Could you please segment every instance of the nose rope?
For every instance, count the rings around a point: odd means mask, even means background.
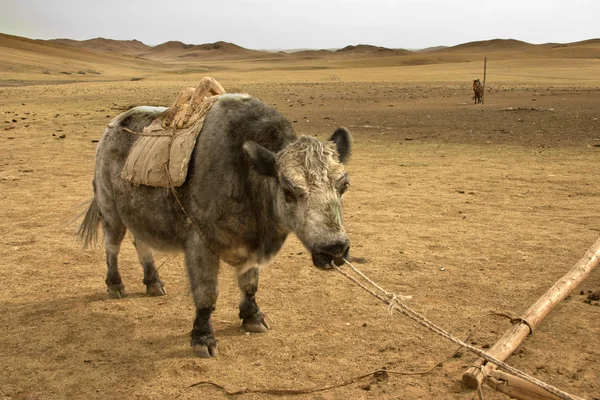
[[[397,295],[394,293],[389,292],[384,289],[375,282],[368,277],[350,263],[347,259],[343,258],[345,264],[349,266],[353,271],[359,275],[369,283],[376,288],[388,298],[390,302],[397,303],[399,298],[400,301],[404,301],[412,299],[412,296],[408,295]]]
[[[381,301],[389,305],[388,310],[391,314],[395,310],[406,316],[428,329],[475,354],[500,368],[541,388],[561,399],[566,400],[584,400],[579,397],[572,395],[529,375],[503,362],[483,351],[457,338],[398,300],[412,299],[412,296],[408,296],[396,295],[385,290],[365,275],[344,258],[344,263],[381,293],[378,293],[334,264],[331,264],[334,268],[348,279]]]
[[[393,316],[394,310],[398,308],[396,302],[397,304],[397,296],[394,294],[392,294],[392,296],[390,299],[389,305],[388,308],[388,313]]]

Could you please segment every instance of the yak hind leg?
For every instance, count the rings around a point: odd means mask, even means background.
[[[155,265],[152,251],[149,245],[135,238],[134,243],[140,264],[143,266],[144,276],[143,282],[146,287],[146,293],[151,296],[161,296],[166,294],[166,290],[164,287],[164,282],[161,280]]]
[[[196,315],[191,333],[191,341],[190,343],[195,354],[202,358],[218,357],[217,344],[211,322],[211,314],[215,310],[215,306],[218,295],[218,285],[219,257],[212,252],[199,240],[186,247],[185,256],[186,266],[196,309]]]
[[[265,315],[260,311],[255,298],[256,293],[258,289],[259,271],[259,267],[254,267],[244,271],[240,271],[237,278],[239,287],[241,292],[241,299],[239,307],[239,317],[245,330],[249,332],[262,333],[269,331],[269,326],[265,318]]]
[[[119,220],[108,221],[103,220],[102,226],[104,234],[104,238],[107,267],[107,276],[105,282],[107,286],[107,291],[110,298],[120,299],[125,296],[125,287],[122,281],[118,267],[118,257],[121,244],[126,232],[126,226]]]

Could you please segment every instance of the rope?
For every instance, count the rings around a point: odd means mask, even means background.
[[[166,176],[167,175],[169,182],[169,188],[176,201],[187,220],[193,227],[196,231],[200,238],[204,243],[208,250],[220,259],[226,263],[232,266],[238,265],[224,257],[211,246],[207,239],[205,235],[195,221],[190,218],[179,198],[172,183],[167,164]]]
[[[132,130],[126,127],[121,127],[122,130],[126,132],[140,136],[153,137],[171,137],[173,136],[172,132],[171,134],[154,134],[150,133],[138,132]]]
[[[405,371],[389,370],[384,368],[370,372],[365,374],[350,378],[342,382],[325,386],[308,389],[293,389],[271,388],[256,389],[247,387],[239,390],[231,390],[220,384],[209,380],[201,381],[191,384],[187,388],[191,388],[204,385],[209,385],[218,388],[228,395],[233,396],[241,395],[251,393],[259,394],[286,395],[297,395],[317,393],[347,386],[370,376],[373,376],[378,382],[387,379],[388,374],[404,375],[405,376],[424,375],[428,374],[448,361],[453,358],[456,353],[456,350],[451,356],[427,369],[422,371]],[[473,332],[471,332],[466,340],[470,338]]]
[[[378,293],[361,282],[334,264],[332,264],[334,268],[348,279],[384,303],[389,305],[388,311],[396,310],[423,326],[454,343],[461,346],[482,358],[515,375],[547,391],[564,400],[580,400],[580,398],[566,393],[555,387],[545,383],[501,361],[481,350],[455,337],[426,318],[399,301],[397,296],[393,293],[388,292],[368,278],[348,261],[344,260],[349,267],[373,286],[378,289],[380,293]],[[402,298],[407,298],[407,296],[399,296]]]
[[[326,386],[308,389],[279,389],[269,388],[261,389],[245,388],[238,390],[229,390],[224,386],[212,381],[202,381],[194,383],[188,386],[188,388],[204,385],[209,385],[220,389],[228,395],[233,396],[252,393],[257,394],[269,394],[282,396],[291,395],[299,395],[316,393],[347,386],[368,377],[372,376],[378,380],[387,380],[388,374],[415,375],[428,373],[430,371],[420,372],[402,372],[380,369],[358,376],[349,379],[339,383]]]

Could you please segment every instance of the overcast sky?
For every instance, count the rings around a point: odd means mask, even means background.
[[[533,43],[559,42],[564,43],[600,37],[600,0],[333,0],[94,0],[0,0],[0,32],[36,39],[67,38],[82,40],[100,37],[122,40],[136,39],[152,46],[174,39],[190,44],[209,43],[222,40],[253,49],[336,48],[348,45],[367,44],[396,48],[421,48],[440,45],[450,46],[471,41],[499,38],[512,38]]]

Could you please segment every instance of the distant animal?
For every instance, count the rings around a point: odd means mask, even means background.
[[[326,268],[332,261],[340,266],[348,255],[350,244],[342,222],[342,198],[350,183],[344,165],[351,152],[351,134],[344,128],[338,128],[327,141],[323,142],[311,136],[297,136],[290,122],[272,107],[251,96],[223,95],[208,113],[191,158],[186,183],[172,191],[162,188],[135,185],[121,178],[121,172],[130,149],[137,138],[135,134],[151,123],[166,108],[136,107],[116,117],[104,131],[97,148],[93,184],[94,196],[77,233],[87,246],[98,240],[98,227],[102,225],[107,264],[106,286],[110,297],[121,298],[125,293],[117,261],[121,242],[127,230],[133,234],[136,251],[143,268],[147,295],[159,296],[167,293],[155,265],[151,249],[183,251],[196,311],[191,336],[191,346],[197,355],[205,358],[218,356],[217,345],[210,319],[217,299],[217,282],[220,259],[235,267],[241,295],[238,314],[246,331],[264,333],[270,328],[256,301],[260,267],[268,263],[278,252],[289,234],[294,232],[311,254],[313,265]]]
[[[483,86],[479,79],[477,79],[473,81],[473,86],[472,86],[474,93],[474,95],[472,99],[475,100],[475,104],[477,104],[482,103],[483,95]]]

